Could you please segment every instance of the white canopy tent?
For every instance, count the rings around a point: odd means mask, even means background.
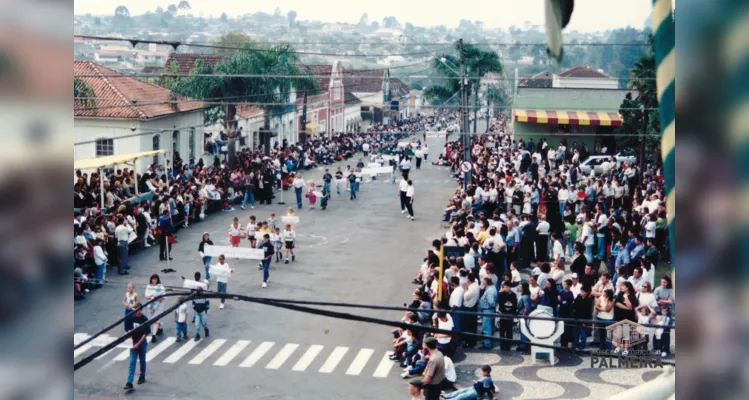
[[[102,169],[123,164],[134,165],[134,161],[138,159],[152,157],[157,155],[166,153],[166,150],[156,150],[144,152],[121,155],[115,155],[74,161],[74,170],[88,170],[95,169],[99,171],[101,196],[101,208],[104,209],[105,203],[105,198],[103,182],[103,176]],[[164,157],[164,163],[165,171],[168,171],[168,169],[166,157]],[[135,183],[136,191],[136,196],[138,193],[138,182]]]

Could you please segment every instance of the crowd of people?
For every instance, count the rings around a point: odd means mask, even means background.
[[[444,211],[443,222],[450,226],[443,236],[432,243],[413,281],[417,286],[408,307],[423,311],[406,313],[402,321],[415,328],[394,331],[394,357],[406,368],[403,376],[424,375],[409,389],[420,388],[429,399],[445,387],[434,388],[435,374],[429,373],[423,360],[435,356],[419,326],[430,325],[444,330],[494,336],[499,329],[499,340],[477,340],[459,335],[435,334],[436,350],[441,353],[440,360],[449,358],[460,348],[494,349],[530,351],[529,339],[520,333],[518,316],[526,316],[539,306],[546,306],[556,317],[580,320],[567,321],[558,345],[574,351],[583,351],[592,347],[626,355],[637,351],[669,358],[672,346],[671,335],[675,312],[675,294],[669,273],[655,271],[669,262],[667,242],[665,191],[661,166],[648,163],[643,171],[634,163],[623,162],[610,155],[601,170],[584,175],[579,167],[589,153],[585,145],[561,140],[556,147],[543,138],[536,144],[495,132],[472,138],[469,160],[465,160],[461,139],[446,142],[444,151],[432,164],[448,167],[459,185]],[[605,330],[609,326],[624,319],[647,326],[637,328],[647,340],[635,347],[625,338],[610,339]],[[439,270],[439,253],[443,247],[459,254],[445,257],[443,275]],[[466,185],[461,167],[466,161],[471,163],[471,181]],[[465,398],[478,398],[486,394],[478,389]],[[461,314],[457,311],[467,311],[498,316]],[[453,384],[439,375],[437,379]]]
[[[319,186],[325,191],[321,200],[323,209],[330,195],[330,186],[313,182],[305,183],[298,173],[315,167],[353,158],[357,152],[371,153],[394,146],[403,129],[411,126],[412,122],[405,121],[399,126],[377,126],[363,133],[340,133],[329,137],[311,137],[302,143],[289,144],[285,141],[277,144],[266,155],[262,146],[254,148],[245,147],[236,152],[233,169],[229,165],[229,156],[222,152],[223,145],[208,135],[206,144],[207,154],[202,158],[185,161],[176,152],[167,171],[157,158],[142,175],[128,168],[106,170],[101,177],[98,170],[90,173],[76,171],[74,187],[74,293],[76,299],[84,299],[90,290],[101,287],[107,280],[108,265],[116,265],[118,274],[127,275],[130,268],[129,257],[138,251],[159,244],[161,261],[170,259],[171,247],[176,241],[175,233],[191,224],[200,222],[213,212],[234,210],[234,206],[255,208],[257,203],[271,204],[278,190],[295,189],[298,208],[302,207],[302,195],[306,193],[310,206],[314,208]],[[354,200],[361,178],[361,171],[357,174],[354,168],[348,168],[344,179],[349,180],[350,196]],[[356,168],[364,167],[361,158]]]

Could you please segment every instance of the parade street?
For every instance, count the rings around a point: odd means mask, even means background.
[[[262,398],[267,399],[324,398],[401,399],[406,389],[399,375],[402,370],[388,359],[391,339],[387,327],[312,315],[261,305],[229,300],[222,311],[215,300],[208,315],[211,337],[175,344],[175,323],[172,314],[162,320],[165,332],[159,342],[148,344],[148,382],[131,395],[141,399],[169,398],[190,399]],[[261,288],[262,274],[254,260],[226,260],[234,272],[228,286],[228,293],[283,299],[328,301],[401,307],[414,288],[409,285],[430,242],[442,232],[439,221],[445,201],[456,187],[447,168],[430,165],[438,155],[445,138],[429,137],[430,160],[410,174],[416,188],[415,221],[404,218],[399,209],[397,189],[385,176],[362,184],[358,198],[352,202],[345,191],[333,194],[327,210],[298,210],[297,259],[292,264],[272,263],[268,288]],[[140,297],[151,274],[158,273],[165,286],[182,286],[181,276],[192,277],[195,271],[204,271],[196,248],[204,231],[210,233],[215,245],[228,245],[227,229],[235,216],[244,224],[251,214],[264,221],[274,211],[279,217],[294,205],[293,193],[285,192],[283,205],[259,205],[253,209],[217,213],[179,232],[169,265],[177,272],[161,273],[168,263],[159,261],[157,248],[148,249],[131,258],[131,276],[110,275],[109,282],[89,300],[75,304],[75,336],[77,342],[123,316],[122,298],[128,282],[133,282]],[[506,398],[592,398],[626,389],[620,382],[621,369],[614,376],[601,369],[588,369],[590,360],[565,354],[560,356],[560,364],[552,368],[546,364],[532,365],[529,356],[497,351],[489,353],[471,349],[455,357],[459,385],[465,385],[475,379],[477,368],[484,362],[495,366],[492,376]],[[127,374],[129,341],[98,358],[75,373],[75,397],[80,399],[121,398],[121,386]],[[337,310],[391,320],[401,320],[402,312],[349,309]],[[660,371],[635,370],[626,373],[633,384],[654,378]],[[318,180],[325,170],[319,168],[304,172],[305,180]],[[97,350],[96,344],[75,351],[76,360]],[[111,338],[125,333],[121,325],[106,334]],[[188,335],[193,337],[195,326],[188,323]],[[174,298],[167,299],[166,306],[174,304]]]

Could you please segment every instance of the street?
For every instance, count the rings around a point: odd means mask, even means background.
[[[218,309],[218,301],[213,302],[208,317],[211,337],[179,344],[174,342],[175,328],[172,315],[164,318],[164,335],[158,343],[148,344],[147,384],[137,385],[131,396],[144,399],[167,398],[192,399],[262,398],[267,399],[395,399],[407,397],[406,385],[399,376],[401,369],[387,358],[391,340],[387,327],[322,317],[272,307],[228,300],[225,310]],[[444,233],[439,222],[444,207],[455,186],[447,168],[430,165],[441,151],[445,138],[429,137],[430,159],[410,174],[415,186],[415,222],[404,218],[399,209],[397,187],[384,177],[362,184],[358,200],[350,201],[347,192],[333,193],[327,211],[309,209],[297,210],[301,221],[295,228],[298,235],[296,263],[273,263],[269,288],[261,289],[262,275],[255,261],[228,259],[228,264],[235,270],[228,284],[228,292],[274,298],[399,306],[408,301],[413,290],[412,280],[431,241]],[[497,351],[490,353],[471,350],[455,357],[459,385],[466,386],[475,380],[478,367],[485,362],[496,367],[491,373],[505,398],[601,398],[655,377],[660,371],[589,369],[590,360],[565,354],[559,355],[560,363],[553,368],[546,364],[532,365],[529,355]],[[176,273],[161,273],[168,263],[159,261],[156,247],[145,250],[131,259],[131,276],[116,276],[116,268],[109,268],[109,283],[75,304],[75,332],[78,341],[123,316],[122,298],[128,282],[134,282],[141,297],[150,274],[159,273],[164,286],[181,286],[181,276],[191,277],[195,271],[204,271],[197,250],[202,232],[208,232],[216,245],[228,245],[227,229],[235,216],[244,224],[251,214],[264,221],[273,211],[279,217],[295,203],[292,192],[284,192],[285,205],[259,205],[253,210],[213,213],[204,222],[179,231],[170,266]],[[120,398],[127,373],[128,341],[74,373],[76,399]],[[345,312],[393,320],[402,319],[402,312],[338,309]],[[303,172],[304,179],[319,181],[324,169]],[[75,353],[76,360],[98,349],[93,345]],[[108,333],[111,338],[121,335],[124,331],[120,325]],[[194,324],[187,324],[190,337],[196,334]],[[360,155],[340,165],[356,163]]]

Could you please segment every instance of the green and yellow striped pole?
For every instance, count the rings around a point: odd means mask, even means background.
[[[675,184],[675,67],[676,60],[675,41],[675,24],[673,14],[672,0],[653,0],[653,25],[656,65],[657,99],[658,97],[661,129],[661,146],[663,165],[663,173],[665,181],[669,248],[672,262],[672,269],[675,264],[675,201],[676,197]]]

